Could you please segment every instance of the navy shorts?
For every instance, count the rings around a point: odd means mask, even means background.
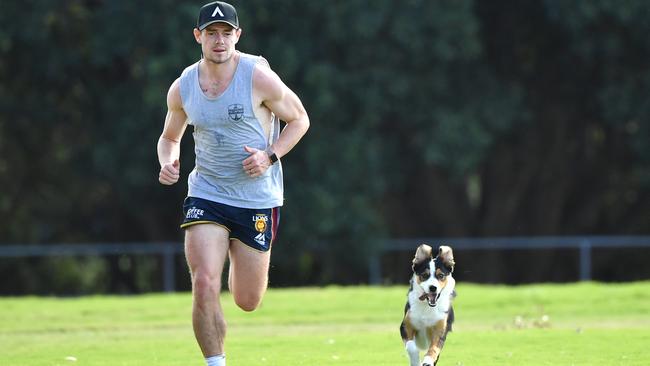
[[[187,197],[184,202],[183,208],[184,219],[180,228],[186,228],[193,225],[208,223],[220,225],[229,231],[229,235],[230,239],[236,239],[256,250],[264,252],[268,251],[271,247],[273,242],[276,238],[280,215],[279,207],[264,209],[248,209],[235,207],[195,197]]]

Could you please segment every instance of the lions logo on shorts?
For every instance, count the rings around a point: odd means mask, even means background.
[[[266,231],[267,226],[268,216],[264,214],[256,214],[253,218],[253,220],[255,224],[255,228],[258,232],[262,233]]]

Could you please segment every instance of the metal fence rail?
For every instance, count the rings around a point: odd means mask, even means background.
[[[183,252],[183,244],[176,242],[157,242],[155,243],[90,243],[68,244],[36,245],[22,245],[18,244],[4,245],[0,245],[0,257],[34,257],[57,256],[91,256],[114,255],[125,255],[142,254],[161,255],[163,260],[162,277],[163,289],[166,293],[175,291],[175,275],[174,256]]]
[[[447,243],[457,250],[508,249],[526,250],[543,249],[575,249],[579,251],[579,268],[580,280],[592,280],[592,261],[591,254],[593,248],[635,248],[650,247],[650,236],[548,236],[546,237],[505,237],[483,238],[408,238],[383,240],[379,242],[380,248],[374,256],[369,259],[368,266],[368,280],[370,284],[380,284],[382,280],[381,256],[391,252],[412,251],[421,243],[427,243],[433,246]],[[11,244],[7,245],[0,245],[0,257],[86,256],[119,255],[147,254],[154,255],[159,255],[163,257],[162,279],[164,291],[171,292],[175,290],[175,274],[174,257],[183,253],[183,244],[176,242],[155,242],[153,243],[88,243],[70,244],[32,245]]]
[[[577,249],[579,253],[579,272],[581,281],[587,281],[592,279],[592,261],[591,254],[593,248],[633,248],[650,247],[650,236],[543,236],[541,237],[504,237],[482,238],[414,238],[390,239],[382,242],[382,248],[377,255],[371,257],[369,264],[369,283],[374,284],[380,284],[382,280],[381,255],[391,252],[402,251],[413,251],[420,243],[426,243],[432,246],[446,244],[460,250],[471,249],[475,250],[488,249],[515,249],[519,250],[548,249]]]

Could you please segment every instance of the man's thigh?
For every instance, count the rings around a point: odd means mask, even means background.
[[[205,275],[211,278],[220,278],[223,268],[225,260],[228,254],[229,244],[229,234],[228,230],[221,226],[215,224],[208,223],[193,225],[185,229],[185,253],[189,268],[193,277],[197,274]]]
[[[271,254],[271,250],[265,251],[259,251],[254,249],[238,240],[231,240],[230,251],[230,270],[229,283],[230,289],[234,296],[253,297],[261,298],[266,290],[268,282],[268,274]]]

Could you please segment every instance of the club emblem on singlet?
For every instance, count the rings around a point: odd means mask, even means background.
[[[267,223],[268,219],[267,215],[263,214],[255,214],[253,217],[255,228],[258,232],[262,233],[266,231]]]
[[[242,104],[232,104],[228,106],[228,114],[231,120],[236,121],[238,121],[242,119],[244,112],[244,108]]]

